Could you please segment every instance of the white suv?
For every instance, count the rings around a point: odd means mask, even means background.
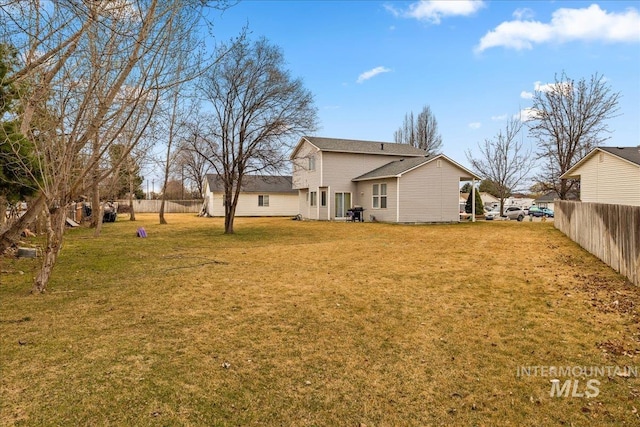
[[[510,219],[516,219],[517,221],[521,221],[525,218],[525,213],[522,208],[515,206],[511,206],[506,209],[504,213],[504,216],[508,217]]]

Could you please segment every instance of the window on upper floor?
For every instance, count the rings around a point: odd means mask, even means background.
[[[314,157],[313,155],[309,157],[309,169],[310,171],[314,171],[316,168],[315,155]]]

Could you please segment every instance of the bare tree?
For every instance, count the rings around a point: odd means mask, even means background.
[[[500,200],[500,214],[504,214],[504,200],[520,185],[530,172],[535,162],[535,158],[532,154],[532,150],[525,147],[523,139],[519,139],[523,125],[520,120],[513,118],[508,120],[504,130],[500,130],[493,139],[486,139],[483,144],[477,144],[480,152],[479,157],[474,157],[470,150],[466,151],[466,156],[472,167],[484,178],[492,182],[494,193]]]
[[[414,122],[414,117],[413,112],[406,114],[403,124],[394,134],[394,142],[399,143],[408,144],[421,149],[425,150],[427,154],[434,154],[440,152],[442,148],[442,139],[438,129],[437,121],[429,106],[424,106]]]
[[[185,70],[178,80],[172,71],[177,68],[175,52],[184,50],[197,54],[200,45],[184,44],[202,17],[202,9],[207,3],[199,0],[169,1],[152,0],[100,2],[79,2],[71,0],[59,0],[41,8],[39,0],[16,2],[1,9],[4,24],[0,36],[12,41],[22,54],[23,65],[9,77],[29,88],[21,99],[21,133],[33,143],[42,175],[38,197],[16,224],[0,236],[0,252],[15,241],[21,229],[43,211],[46,215],[47,237],[42,266],[35,280],[33,292],[44,292],[61,247],[67,205],[85,189],[85,181],[93,175],[97,183],[111,175],[112,169],[101,169],[110,146],[124,141],[120,138],[125,128],[130,131],[122,157],[123,162],[143,136],[167,90],[193,75],[198,70]]]
[[[288,153],[296,137],[315,128],[317,119],[312,94],[304,88],[301,80],[292,78],[284,66],[283,52],[263,38],[253,43],[242,37],[228,45],[224,44],[219,47],[226,55],[214,67],[203,83],[203,94],[211,104],[213,112],[209,121],[210,127],[206,136],[200,135],[208,146],[209,164],[220,175],[224,188],[225,234],[233,233],[235,211],[245,175],[257,173],[266,174],[282,170],[288,163]]]
[[[194,131],[191,136],[188,136],[181,140],[178,155],[178,163],[182,170],[184,178],[193,185],[195,185],[195,192],[202,197],[204,189],[204,180],[206,176],[212,169],[208,159],[213,157],[213,154],[202,155],[198,153],[206,153],[208,148],[206,142],[200,138],[198,132]],[[217,147],[214,147],[213,153]]]
[[[536,91],[533,98],[532,117],[529,127],[529,134],[538,141],[538,156],[544,160],[544,172],[538,177],[538,181],[545,184],[545,190],[554,190],[561,199],[566,199],[567,195],[576,187],[577,182],[559,178],[572,167],[588,152],[609,138],[609,131],[606,120],[616,116],[620,93],[612,91],[604,76],[597,74],[592,75],[589,80],[581,79],[577,81],[571,79],[563,72],[560,76],[556,75],[555,82]]]

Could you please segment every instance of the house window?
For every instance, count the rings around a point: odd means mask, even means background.
[[[316,169],[315,158],[316,157],[313,156],[309,157],[309,169],[310,171],[314,171]]]
[[[375,209],[387,209],[387,184],[373,184],[372,193],[372,207]]]
[[[328,191],[324,190],[322,191],[321,192],[321,199],[320,204],[322,207],[326,207],[327,205],[327,192]]]
[[[310,192],[310,206],[316,206],[317,204],[317,192],[313,191],[315,192]]]
[[[268,207],[269,205],[269,195],[258,195],[258,206],[263,207]]]

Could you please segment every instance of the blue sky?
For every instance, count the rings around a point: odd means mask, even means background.
[[[494,136],[508,118],[531,105],[530,95],[536,86],[554,82],[555,74],[564,71],[573,79],[588,78],[595,73],[603,74],[614,91],[621,92],[620,116],[608,122],[613,133],[606,145],[640,145],[640,1],[608,1],[593,2],[571,1],[428,1],[406,2],[356,1],[268,1],[244,0],[214,18],[214,33],[218,41],[227,41],[247,25],[254,38],[265,37],[282,49],[292,75],[303,79],[306,88],[314,94],[321,127],[315,134],[328,137],[391,141],[406,112],[419,112],[425,104],[430,106],[439,124],[445,154],[467,167],[465,150],[477,151],[477,143]]]

